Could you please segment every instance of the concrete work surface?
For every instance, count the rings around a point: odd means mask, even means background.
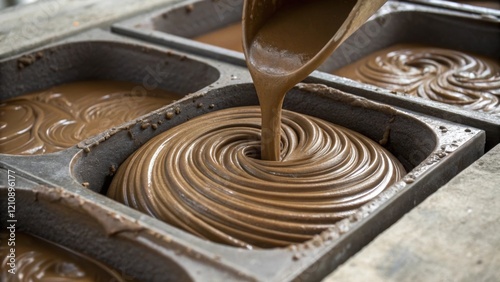
[[[156,8],[160,8],[166,5],[181,0],[149,0],[145,1],[127,0],[114,1],[88,0],[46,0],[27,5],[22,5],[0,10],[0,59],[29,49],[34,48],[83,31],[92,28],[100,26],[106,26],[121,19],[130,17]]]
[[[345,281],[500,281],[500,144],[407,214],[344,264],[323,280],[324,282]],[[48,44],[62,38],[96,27],[108,29],[111,23],[179,1],[180,0],[156,0],[140,1],[130,0],[112,1],[90,0],[47,0],[29,5],[0,10],[0,59]]]
[[[322,282],[346,281],[500,281],[500,145],[499,144],[402,218],[330,275]]]

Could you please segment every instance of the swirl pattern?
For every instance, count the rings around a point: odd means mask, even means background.
[[[204,238],[217,242],[246,248],[283,246],[308,240],[341,219],[353,214],[356,209],[372,199],[389,186],[400,179],[405,172],[398,160],[375,142],[360,134],[320,119],[288,111],[283,111],[281,138],[281,162],[260,160],[261,119],[259,107],[238,107],[214,112],[198,117],[171,129],[150,140],[126,160],[119,168],[108,191],[108,196],[133,208]]]
[[[2,243],[0,247],[0,259],[2,263],[0,274],[1,281],[8,281],[12,282],[25,281],[124,281],[117,272],[106,266],[92,259],[73,252],[56,245],[29,235],[17,232],[16,236],[15,255],[15,275],[7,271],[11,269],[10,249],[7,245]],[[7,231],[0,233],[1,242],[6,242],[8,237]]]
[[[134,85],[130,83],[110,81],[83,81],[57,86],[45,91],[37,92],[10,99],[0,104],[0,153],[25,155],[51,153],[68,148],[87,138],[104,131],[109,128],[131,120],[169,103],[180,96],[157,90],[146,93],[134,93]]]
[[[404,45],[396,45],[386,49],[382,50],[370,55],[351,65],[336,71],[335,74],[351,78],[363,82],[448,104],[460,106],[471,110],[487,112],[495,116],[500,116],[500,65],[490,60],[447,49],[424,47],[416,47]]]

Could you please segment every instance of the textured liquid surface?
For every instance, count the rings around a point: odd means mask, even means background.
[[[334,74],[350,78],[362,82],[424,98],[473,110],[486,112],[500,117],[500,63],[483,57],[447,49],[416,45],[398,44],[371,54],[357,61],[334,72]]]
[[[193,40],[228,49],[240,52],[243,52],[242,41],[242,36],[241,34],[242,26],[241,22],[236,22],[238,23],[231,24],[227,26],[197,37],[193,38]]]
[[[110,81],[82,81],[59,85],[43,91],[39,91],[9,99],[0,103],[0,153],[26,155],[56,152],[70,147],[85,139],[118,125],[136,118],[180,98],[180,95],[169,93],[162,90],[155,90],[145,93],[134,84],[126,82]]]
[[[105,265],[90,258],[79,254],[44,240],[16,231],[15,246],[7,246],[8,233],[3,230],[0,234],[2,244],[0,246],[0,258],[3,264],[0,266],[1,274],[0,281],[9,282],[46,281],[70,281],[93,282],[125,281],[118,274],[118,273]],[[16,274],[9,273],[10,266],[8,265],[10,261],[9,256],[11,247],[15,249],[15,258]]]
[[[360,134],[323,120],[309,116],[284,110],[280,139],[283,145],[280,162],[260,160],[260,110],[257,106],[233,108],[213,112],[193,119],[169,130],[150,140],[123,163],[114,177],[108,192],[108,196],[131,207],[204,238],[220,243],[247,248],[284,246],[305,241],[329,227],[339,220],[353,214],[355,210],[375,197],[405,174],[403,167],[392,155],[372,140]]]
[[[350,12],[356,1],[341,1],[319,0],[300,6],[291,5],[277,12],[255,35],[247,53],[247,62],[257,89],[260,107],[244,107],[221,110],[192,119],[153,138],[132,155],[120,166],[108,190],[108,196],[140,211],[206,239],[221,243],[250,249],[255,248],[281,247],[306,241],[335,224],[339,220],[353,214],[356,209],[374,198],[404,175],[405,171],[397,159],[375,142],[360,134],[323,120],[287,111],[281,110],[284,94],[313,70],[315,65],[302,66],[327,44]]]
[[[262,113],[262,158],[268,160],[279,160],[281,107],[286,93],[315,69],[316,65],[307,63],[332,39],[351,11],[356,1],[342,1],[319,0],[310,2],[298,1],[302,4],[286,5],[275,12],[256,33],[249,44],[247,52],[247,64],[251,73],[257,92]]]

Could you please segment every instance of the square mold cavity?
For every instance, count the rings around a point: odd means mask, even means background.
[[[486,16],[480,13],[482,9],[469,8],[477,13],[465,13],[447,9],[438,5],[428,6],[404,3],[389,2],[379,10],[377,14],[342,44],[326,62],[319,68],[320,72],[313,74],[311,81],[322,83],[347,91],[355,91],[357,95],[425,114],[482,129],[486,131],[486,150],[490,149],[500,142],[500,118],[487,113],[466,110],[461,108],[417,97],[413,97],[343,78],[327,74],[356,61],[378,50],[400,43],[406,43],[427,45],[478,54],[500,62],[500,18],[490,14]],[[362,88],[375,90],[376,94],[365,92]]]
[[[166,50],[158,50],[144,44],[141,45],[131,41],[127,38],[122,39],[118,36],[99,30],[95,30],[62,42],[41,48],[37,50],[5,59],[0,61],[0,99],[4,100],[32,92],[74,81],[99,80],[122,81],[130,82],[136,85],[130,92],[143,93],[147,90],[161,89],[176,94],[180,97],[209,86],[219,79],[221,74],[218,69],[209,63],[193,59],[184,54],[180,54]],[[158,109],[163,105],[157,104]]]
[[[168,51],[155,49],[150,46],[121,39],[101,30],[94,30],[68,40],[19,55],[0,60],[0,94],[2,100],[16,96],[68,82],[84,80],[115,80],[133,82],[149,90],[158,88],[185,95],[201,89],[213,83],[219,78],[220,74],[217,69],[206,63],[187,57],[183,54]]]
[[[467,11],[453,10],[446,6],[437,4],[427,5],[388,1],[368,22],[342,44],[336,52],[305,81],[325,84],[341,90],[374,100],[454,122],[486,130],[486,149],[488,150],[500,142],[500,119],[489,114],[466,110],[453,106],[416,97],[412,97],[333,75],[330,73],[373,52],[397,43],[408,43],[423,44],[469,52],[500,60],[500,17],[495,15],[493,9],[487,9],[487,16],[480,7],[468,6]],[[242,66],[246,65],[242,53],[195,41],[189,38],[223,27],[241,20],[242,0],[202,1],[198,0],[179,3],[153,13],[145,14],[114,24],[112,28],[114,32],[198,54]]]
[[[191,281],[191,276],[182,269],[195,269],[199,272],[207,273],[216,272],[218,277],[224,277],[224,266],[209,261],[202,267],[191,267],[188,259],[182,261],[188,264],[183,266],[169,259],[164,249],[158,250],[152,237],[164,238],[153,231],[142,237],[143,243],[136,243],[135,232],[142,229],[135,220],[124,219],[112,209],[100,204],[101,196],[77,183],[71,173],[70,163],[74,156],[89,149],[88,145],[104,140],[124,126],[117,126],[81,142],[65,150],[45,155],[16,155],[0,154],[0,205],[7,207],[9,199],[8,188],[15,186],[16,230],[34,234],[99,260],[119,270],[126,280],[133,277],[139,281]],[[126,38],[101,30],[93,30],[29,52],[9,57],[0,61],[0,95],[2,100],[67,82],[87,80],[112,80],[132,82],[149,90],[157,88],[185,95],[212,86],[227,77],[229,81],[231,68],[222,68],[217,62],[194,58],[189,55]],[[194,259],[194,254],[185,245],[170,248]],[[3,211],[0,215],[2,228],[11,223]],[[230,269],[227,276],[230,281],[239,276]],[[128,235],[115,237],[111,235],[121,234],[124,229]],[[71,186],[77,187],[78,194],[71,191]],[[133,146],[141,146],[137,138]],[[112,228],[113,222],[119,224]],[[179,245],[173,241],[172,246]],[[133,123],[142,118],[138,117]]]
[[[135,37],[141,39],[198,54],[242,66],[246,66],[243,53],[218,46],[208,44],[192,40],[192,38],[241,22],[243,4],[243,0],[219,0],[215,1],[195,0],[189,0],[172,5],[164,9],[136,17],[117,23],[112,26],[112,30],[118,33]],[[241,34],[235,35],[241,38]]]
[[[162,281],[167,272],[171,281],[192,281],[188,273],[184,271],[184,267],[147,244],[137,244],[134,232],[139,232],[143,228],[131,221],[124,220],[117,214],[103,206],[93,199],[69,192],[62,188],[49,187],[38,184],[27,184],[32,181],[23,178],[23,172],[13,168],[9,174],[15,175],[15,208],[15,221],[7,217],[7,213],[2,212],[0,217],[2,221],[0,225],[3,230],[14,222],[17,232],[33,234],[87,256],[111,267],[126,281]],[[0,206],[7,208],[8,202],[8,191],[6,182],[0,182]],[[0,173],[2,181],[7,179],[7,172],[8,168],[0,164]],[[150,236],[154,236],[154,234],[141,233],[145,241]],[[125,234],[117,236],[125,229]]]
[[[9,168],[20,175],[16,215],[18,228],[51,240],[87,254],[112,266],[132,277],[147,281],[190,281],[287,281],[296,280],[317,281],[324,277],[413,207],[463,169],[482,155],[484,147],[484,131],[400,110],[320,85],[300,84],[287,94],[283,108],[325,119],[361,133],[378,142],[390,127],[388,143],[384,146],[401,161],[409,173],[371,202],[358,209],[355,215],[340,221],[311,240],[284,248],[247,250],[223,245],[204,240],[114,201],[104,195],[114,172],[124,160],[142,144],[157,134],[202,114],[227,108],[259,104],[254,88],[244,69],[239,74],[235,68],[232,73],[242,78],[238,81],[230,80],[221,81],[218,86],[201,90],[137,120],[109,130],[101,136],[87,140],[84,145],[60,153],[43,156],[12,158],[1,163],[2,173]],[[8,187],[5,182],[0,185],[3,194]],[[6,223],[6,216],[2,213],[0,226]],[[2,205],[7,200],[2,196]],[[155,130],[151,124],[159,125]]]

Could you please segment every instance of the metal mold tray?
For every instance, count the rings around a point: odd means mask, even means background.
[[[462,3],[458,1],[438,0],[401,0],[401,1],[426,5],[445,8],[453,10],[461,11],[469,13],[473,13],[482,15],[484,17],[500,17],[500,10],[493,8],[487,7],[480,4],[474,4],[473,1],[469,1],[469,3]],[[494,2],[493,0],[489,2]]]
[[[484,113],[465,110],[457,107],[416,97],[412,97],[382,89],[330,74],[335,70],[359,59],[373,52],[397,43],[417,43],[426,44],[475,53],[500,61],[500,17],[490,14],[486,16],[480,7],[469,6],[467,12],[452,10],[445,6],[431,6],[393,1],[389,1],[363,26],[340,46],[338,50],[316,71],[305,81],[322,83],[347,92],[355,91],[357,95],[424,114],[486,130],[486,151],[500,142],[500,118]],[[188,39],[195,36],[241,20],[241,0],[230,0],[212,1],[192,0],[179,3],[158,11],[141,15],[115,24],[111,27],[114,32],[182,50],[238,65],[245,66],[244,55],[241,53]]]
[[[240,52],[196,41],[189,39],[241,21],[243,4],[243,0],[221,0],[215,1],[193,0],[187,0],[170,6],[164,9],[120,22],[113,25],[112,29],[118,33],[131,36],[152,42],[183,50],[192,53],[209,57],[242,66],[246,66],[244,55]]]
[[[257,105],[257,98],[247,70],[233,65],[179,52],[98,30],[93,30],[37,50],[0,61],[0,72],[9,74],[13,81],[4,81],[1,88],[2,96],[12,97],[33,89],[80,78],[77,74],[101,64],[99,57],[76,64],[69,64],[73,59],[88,55],[86,48],[72,48],[79,46],[108,46],[115,52],[105,52],[106,57],[118,53],[115,67],[142,62],[144,68],[152,67],[169,56],[195,73],[200,64],[207,70],[215,69],[218,79],[209,85],[173,103],[134,120],[85,140],[66,150],[51,154],[34,156],[1,155],[0,170],[0,203],[6,207],[6,175],[9,170],[15,171],[17,177],[16,212],[17,228],[40,236],[69,247],[109,264],[123,273],[125,278],[130,277],[145,281],[283,281],[300,280],[315,281],[322,278],[369,242],[378,234],[467,166],[483,154],[485,135],[483,131],[372,102],[359,96],[355,87],[348,94],[320,85],[299,84],[285,98],[285,108],[319,117],[355,130],[377,141],[382,139],[388,126],[391,128],[387,147],[406,167],[408,174],[400,181],[362,208],[353,216],[337,223],[335,227],[325,231],[309,241],[284,248],[253,250],[240,249],[206,241],[116,202],[103,195],[115,169],[142,144],[157,134],[203,113],[242,105]],[[19,57],[57,49],[53,54],[23,68],[17,67]],[[114,76],[111,71],[120,69],[110,69],[104,77],[126,79],[141,82],[144,72],[125,72],[128,76]],[[165,88],[174,80],[177,87],[192,87],[193,80],[181,78],[181,73],[165,82]],[[0,226],[5,227],[8,215],[0,213]],[[41,74],[50,66],[60,70],[46,75]],[[169,120],[165,114],[177,110],[178,114]],[[157,129],[142,125],[158,123]],[[372,91],[359,86],[366,92]],[[52,55],[60,59],[50,59]]]
[[[169,52],[163,52],[137,45],[100,40],[98,32],[88,36],[91,41],[77,41],[62,45],[45,48],[35,52],[23,55],[16,59],[8,59],[0,60],[0,94],[2,99],[72,81],[92,79],[119,80],[134,82],[149,90],[158,88],[181,94],[188,94],[201,89],[215,82],[221,75],[218,69],[205,63],[199,61],[187,59],[186,55],[180,55]]]

